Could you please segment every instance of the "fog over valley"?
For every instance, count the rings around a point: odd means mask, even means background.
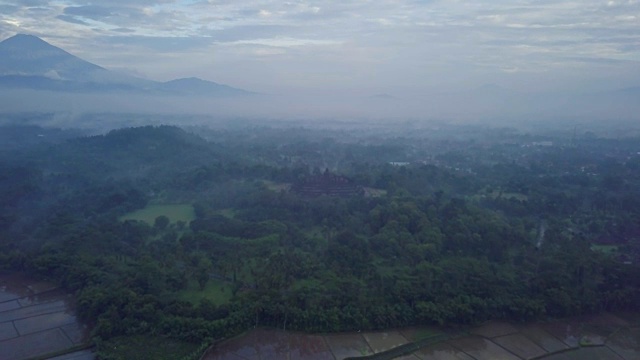
[[[0,360],[235,360],[239,359],[358,360],[377,359],[640,360],[640,1],[440,0],[312,1],[230,0],[0,0]]]
[[[485,87],[464,93],[438,93],[412,96],[403,98],[373,96],[361,97],[337,96],[307,96],[260,94],[246,96],[168,95],[156,95],[116,91],[84,93],[80,92],[59,92],[24,89],[0,89],[0,105],[5,112],[13,113],[28,112],[58,112],[74,116],[96,112],[189,115],[207,115],[214,118],[283,119],[314,123],[325,121],[392,121],[413,120],[428,123],[433,121],[459,123],[484,123],[488,125],[517,125],[539,122],[563,121],[569,124],[577,122],[635,122],[640,114],[639,90],[631,89],[602,93],[580,94],[526,94],[510,92],[502,88]],[[65,126],[74,126],[71,122]]]

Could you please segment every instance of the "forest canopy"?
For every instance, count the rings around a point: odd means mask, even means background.
[[[16,142],[0,152],[0,264],[7,270],[27,272],[54,280],[77,295],[79,316],[95,325],[93,333],[97,343],[124,335],[163,336],[195,343],[232,336],[254,326],[268,326],[312,332],[376,329],[423,324],[468,324],[496,318],[517,321],[637,308],[640,303],[640,159],[637,139],[538,135],[502,129],[448,128],[456,137],[430,131],[403,136],[368,133],[346,135],[340,131],[297,128],[266,128],[184,129],[168,126],[118,129],[103,135],[63,137],[58,129],[54,140]],[[308,196],[290,189],[327,172],[341,176],[363,189],[343,196]],[[31,139],[35,129],[14,127],[11,133]],[[147,209],[147,220],[130,216],[134,211]]]

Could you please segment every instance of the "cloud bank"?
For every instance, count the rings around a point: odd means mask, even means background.
[[[48,1],[44,0],[0,1],[0,39],[18,33],[31,33],[101,66],[120,69],[158,80],[194,76],[270,94],[299,93],[321,95],[342,93],[363,96],[384,92],[403,97],[421,93],[456,91],[493,83],[521,91],[553,91],[586,92],[640,85],[640,0],[582,1],[514,0],[447,1],[443,0],[313,1],[285,1],[167,0],[161,1],[87,0]]]

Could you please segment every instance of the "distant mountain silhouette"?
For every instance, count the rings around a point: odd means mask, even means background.
[[[19,34],[0,42],[0,87],[73,92],[129,91],[150,93],[200,95],[219,96],[233,96],[251,94],[250,92],[217,83],[194,78],[176,80],[163,83],[139,78],[111,71],[75,56],[33,35]]]
[[[35,36],[20,34],[0,42],[0,75],[14,75],[41,76],[56,80],[71,80],[78,81],[92,79],[95,73],[103,73],[108,72],[108,70],[78,58],[59,48],[51,45]]]
[[[186,94],[198,94],[221,95],[225,96],[232,95],[240,95],[255,94],[250,92],[225,85],[192,77],[188,78],[183,78],[161,83],[158,87],[158,89],[171,92]]]

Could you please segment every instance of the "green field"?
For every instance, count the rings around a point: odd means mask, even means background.
[[[374,188],[368,187],[364,187],[365,195],[365,196],[370,197],[379,197],[387,195],[387,190]]]
[[[187,223],[195,219],[195,212],[191,204],[169,204],[167,205],[156,204],[152,205],[149,205],[142,209],[137,210],[120,217],[120,221],[133,220],[143,221],[153,226],[154,222],[157,217],[162,215],[167,216],[170,220],[170,222],[174,224],[179,221],[183,221]]]
[[[594,251],[598,251],[608,255],[616,255],[618,252],[618,245],[597,245],[595,244],[590,247]]]
[[[188,301],[195,305],[199,304],[202,299],[209,299],[218,306],[229,302],[232,296],[232,284],[216,279],[210,279],[207,284],[204,290],[200,290],[198,283],[195,281],[190,281],[187,289],[183,290],[178,293],[177,298],[180,300]]]
[[[291,185],[292,184],[286,183],[282,183],[265,180],[261,181],[263,182],[267,189],[277,192],[290,190],[289,189]]]
[[[236,212],[234,209],[228,208],[226,209],[222,209],[217,211],[216,213],[227,218],[234,218],[236,214]]]

